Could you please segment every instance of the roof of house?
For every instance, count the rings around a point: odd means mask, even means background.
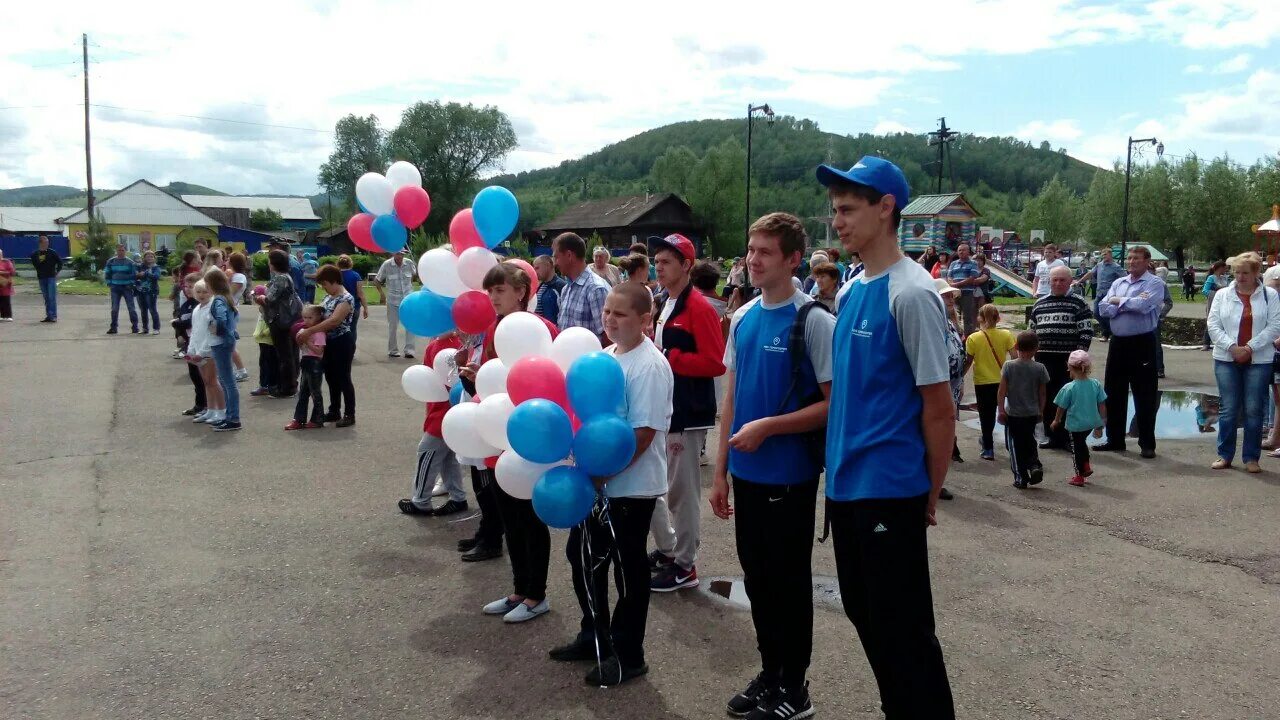
[[[244,208],[251,212],[262,209],[270,209],[276,211],[286,220],[319,220],[313,209],[309,198],[301,197],[237,196],[196,195],[183,194],[180,199],[197,208]]]
[[[137,225],[217,227],[219,223],[182,200],[169,194],[146,180],[139,180],[95,204],[95,210],[107,224],[122,225]],[[64,222],[81,224],[88,223],[88,214],[84,208],[65,218]]]
[[[75,208],[55,207],[0,207],[0,230],[16,233],[62,232],[58,220],[73,212]]]
[[[901,213],[903,217],[912,216],[929,216],[938,214],[957,201],[961,203],[976,216],[980,215],[961,193],[951,193],[948,194],[920,195],[911,200]]]
[[[658,193],[626,196],[586,201],[571,206],[538,229],[582,229],[620,227],[628,226],[663,203],[672,199],[688,207],[682,199],[672,193]]]

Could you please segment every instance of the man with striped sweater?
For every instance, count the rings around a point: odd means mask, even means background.
[[[1069,292],[1072,284],[1071,270],[1065,266],[1054,266],[1049,273],[1050,293],[1037,300],[1029,312],[1029,329],[1034,330],[1040,343],[1034,359],[1048,369],[1050,378],[1047,388],[1043,419],[1045,441],[1039,445],[1043,449],[1069,449],[1068,437],[1064,427],[1054,431],[1051,426],[1057,410],[1051,401],[1070,379],[1067,363],[1070,353],[1078,349],[1088,351],[1093,336],[1093,316],[1085,300]]]

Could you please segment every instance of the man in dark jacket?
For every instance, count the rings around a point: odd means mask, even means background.
[[[691,241],[683,236],[674,234],[653,243],[658,280],[668,295],[656,322],[654,341],[668,359],[674,375],[673,412],[667,441],[668,493],[655,507],[650,526],[657,548],[650,557],[655,575],[651,584],[652,591],[667,592],[697,586],[696,557],[700,535],[701,494],[700,457],[707,429],[715,425],[717,411],[714,379],[725,373],[724,355],[725,345],[719,314],[691,284],[690,275],[696,260],[696,251]]]
[[[44,300],[46,316],[41,322],[57,322],[57,276],[62,269],[63,263],[56,251],[50,250],[48,237],[40,235],[38,243],[38,250],[30,256],[30,261],[36,271],[39,287]]]
[[[1044,365],[1049,372],[1050,380],[1046,390],[1046,402],[1043,411],[1043,422],[1046,441],[1040,444],[1041,449],[1069,449],[1069,436],[1062,426],[1056,432],[1050,427],[1056,415],[1056,407],[1053,402],[1058,392],[1070,379],[1067,362],[1070,353],[1077,349],[1087,351],[1091,343],[1093,330],[1093,316],[1086,301],[1069,292],[1072,285],[1071,271],[1065,265],[1051,268],[1048,278],[1050,293],[1038,299],[1031,309],[1028,317],[1030,329],[1035,331],[1039,342],[1035,360]]]

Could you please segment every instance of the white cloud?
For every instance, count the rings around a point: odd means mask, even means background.
[[[1030,142],[1037,142],[1045,140],[1052,142],[1074,141],[1082,136],[1083,132],[1079,127],[1076,120],[1071,119],[1062,119],[1049,122],[1036,120],[1028,123],[1017,129],[1013,134],[1017,138]]]
[[[1216,65],[1213,71],[1219,74],[1231,74],[1243,72],[1250,67],[1251,56],[1248,54],[1239,54]]]
[[[912,129],[902,123],[892,120],[882,120],[875,125],[871,132],[876,135],[883,135],[901,133],[913,133]]]
[[[1202,74],[1205,70],[1204,66],[1200,64],[1193,64],[1188,66],[1184,69],[1184,73],[1189,74]]]

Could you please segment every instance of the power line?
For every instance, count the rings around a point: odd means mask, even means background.
[[[91,107],[149,114],[154,115],[178,117],[261,127],[332,134],[333,131],[324,129],[295,126],[288,126],[225,118],[174,113],[102,104],[92,103]]]

